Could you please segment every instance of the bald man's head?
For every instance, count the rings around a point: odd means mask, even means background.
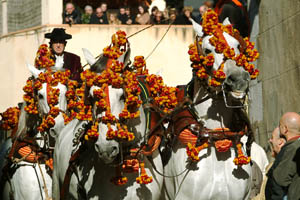
[[[294,136],[296,136],[300,135],[300,116],[298,113],[292,112],[287,112],[281,117],[280,122],[280,130],[281,134],[282,134],[288,139]]]

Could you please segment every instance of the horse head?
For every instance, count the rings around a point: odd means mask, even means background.
[[[107,136],[109,132],[115,132],[119,130],[122,125],[122,123],[118,116],[120,115],[124,108],[124,103],[125,97],[124,90],[121,85],[119,85],[112,80],[108,80],[113,78],[107,74],[113,73],[111,70],[111,66],[117,63],[122,65],[124,69],[129,61],[130,52],[130,48],[128,46],[126,50],[117,58],[119,59],[108,57],[107,55],[101,54],[97,61],[94,57],[87,49],[83,49],[83,52],[87,61],[90,65],[90,73],[94,74],[94,77],[99,77],[88,86],[88,80],[86,80],[88,91],[90,98],[93,103],[93,114],[96,119],[99,133],[96,140],[95,145],[95,149],[99,157],[104,163],[109,164],[113,162],[120,152],[120,141],[110,138]],[[106,106],[99,106],[102,102]],[[111,117],[116,119],[106,119]],[[98,93],[103,93],[102,96]],[[121,76],[119,70],[118,74]]]
[[[38,107],[40,111],[44,114],[48,113],[50,110],[50,101],[49,103],[51,93],[51,89],[55,89],[59,91],[58,102],[54,106],[58,107],[61,111],[66,111],[67,107],[67,100],[65,95],[67,91],[67,85],[61,82],[55,83],[55,86],[51,86],[51,82],[48,81],[51,79],[55,79],[55,77],[53,77],[53,72],[55,72],[56,71],[52,71],[52,73],[47,73],[48,72],[44,69],[38,69],[35,67],[29,64],[26,65],[34,78],[34,81],[38,81],[40,73],[44,73],[47,80],[41,82],[41,87],[37,89],[36,93],[36,97],[38,101]]]
[[[56,136],[61,129],[62,129],[64,125],[63,121],[64,121],[61,111],[66,113],[67,107],[67,100],[66,96],[67,90],[67,77],[68,72],[62,71],[56,71],[55,67],[50,70],[42,69],[38,69],[30,64],[26,64],[32,76],[31,83],[33,89],[32,94],[32,99],[36,102],[38,114],[40,118],[47,118],[47,116],[52,115],[55,125],[49,128],[49,132],[52,137]],[[56,110],[57,114],[53,114],[54,110]],[[47,129],[43,129],[44,131]],[[25,103],[28,104],[28,102]]]
[[[258,74],[258,70],[254,70],[254,65],[248,63],[253,61],[259,56],[255,49],[253,50],[253,44],[246,38],[243,39],[240,35],[237,30],[234,30],[227,17],[222,24],[218,22],[217,14],[210,10],[204,16],[202,25],[200,25],[191,19],[197,36],[201,40],[197,40],[195,44],[190,46],[190,50],[189,52],[191,61],[193,62],[192,66],[198,79],[205,83],[213,90],[222,91],[235,99],[241,99],[245,96],[249,88],[250,80],[255,78]]]

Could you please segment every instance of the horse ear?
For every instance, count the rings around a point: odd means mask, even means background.
[[[85,58],[89,65],[92,65],[96,63],[96,60],[89,50],[85,48],[82,48],[83,53]]]
[[[227,25],[231,25],[230,21],[228,17],[226,17],[223,22],[222,24],[225,26]]]
[[[121,55],[118,59],[118,61],[123,63],[125,67],[126,65],[127,67],[127,65],[130,59],[131,50],[129,47],[126,52]]]
[[[41,70],[40,70],[35,67],[32,65],[28,63],[27,62],[27,66],[32,75],[36,78],[38,78],[38,75],[43,72],[45,71]]]
[[[199,37],[202,37],[203,35],[203,29],[201,25],[196,22],[191,18],[189,20],[191,21],[193,26],[194,30]]]

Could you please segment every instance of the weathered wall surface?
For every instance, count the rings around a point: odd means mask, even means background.
[[[42,24],[42,15],[41,11],[42,9],[41,4],[41,0],[8,0],[7,3],[7,11],[8,15],[7,18],[8,32],[12,32],[40,25]]]
[[[66,50],[78,54],[81,58],[81,62],[84,66],[86,62],[81,49],[86,48],[90,50],[95,57],[101,53],[104,47],[110,44],[112,34],[121,29],[125,31],[128,36],[135,33],[145,27],[137,25],[127,26],[95,25],[74,25],[70,27],[67,25],[53,25],[49,26],[39,27],[25,31],[7,35],[0,37],[0,92],[2,97],[0,100],[0,112],[11,106],[16,106],[18,102],[22,102],[22,96],[24,93],[22,89],[27,79],[30,75],[25,63],[33,64],[36,52],[40,44],[47,43],[50,41],[44,39],[44,34],[51,31],[53,27],[61,27],[65,28],[67,33],[71,34],[73,37],[67,44]],[[141,55],[148,57],[146,61],[150,73],[155,73],[159,71],[163,77],[165,83],[171,86],[175,86],[181,84],[187,84],[192,76],[192,70],[190,66],[189,56],[187,52],[189,44],[193,43],[194,33],[192,26],[172,26],[163,40],[162,38],[169,26],[155,26],[144,31],[128,39],[132,48],[131,59],[133,61],[134,56]],[[161,39],[162,40],[155,50],[155,48]]]
[[[0,0],[0,36],[2,33],[2,25],[3,27],[2,22],[2,3]]]
[[[300,0],[276,0],[265,0],[260,2],[259,15],[259,25],[258,46],[260,54],[260,58],[258,61],[258,67],[261,73],[259,79],[260,83],[262,83],[263,105],[263,122],[259,127],[261,145],[267,149],[268,144],[267,139],[270,135],[273,129],[278,126],[279,120],[282,114],[288,111],[300,112],[300,105],[299,101],[300,97],[300,33]]]

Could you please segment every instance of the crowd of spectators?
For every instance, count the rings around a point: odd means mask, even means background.
[[[85,5],[83,12],[72,3],[67,3],[64,10],[63,17],[63,23],[71,25],[74,24],[125,24],[129,25],[134,24],[169,24],[169,23],[186,25],[191,23],[189,18],[193,18],[195,21],[200,22],[200,17],[198,21],[198,16],[194,16],[192,13],[194,7],[186,6],[180,10],[176,8],[170,8],[163,5],[158,4],[148,5],[141,4],[134,10],[126,6],[121,6],[118,10],[114,9],[109,9],[106,3],[101,3],[99,7],[94,8],[90,5]],[[206,4],[212,5],[212,1],[207,1],[202,5],[200,6],[202,14],[207,10],[208,6]],[[205,9],[202,8],[205,4]]]
[[[171,23],[175,25],[192,25],[191,18],[198,23],[202,23],[202,15],[210,8],[215,10],[219,16],[219,21],[221,22],[228,17],[234,28],[238,29],[243,37],[249,36],[250,30],[249,21],[245,5],[244,4],[244,0],[206,0],[197,10],[193,12],[193,7],[189,6],[185,6],[181,9],[175,8],[171,8],[167,6],[164,0],[152,0],[152,3],[148,5],[144,4],[139,5],[137,8],[133,8],[122,6],[118,9],[109,9],[107,3],[101,3],[98,8],[94,8],[90,5],[86,5],[83,12],[80,12],[73,3],[67,3],[65,6],[65,10],[63,14],[63,23],[71,25],[76,24],[124,24],[128,25],[135,24],[139,24],[143,25],[148,24],[169,24]]]

